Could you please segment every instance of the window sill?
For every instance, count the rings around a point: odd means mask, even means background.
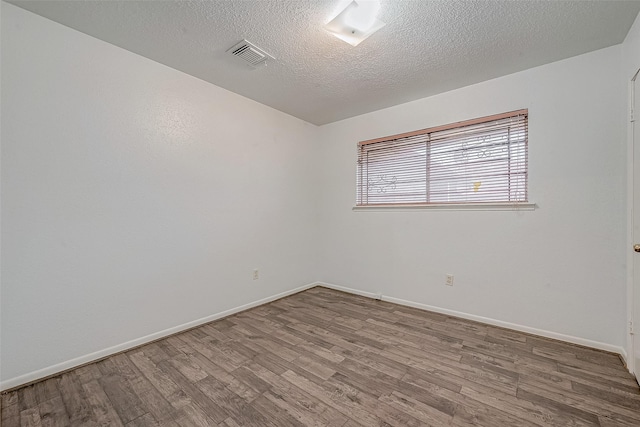
[[[417,204],[413,205],[409,204],[387,205],[355,206],[351,209],[354,211],[402,211],[425,210],[463,211],[534,211],[537,207],[536,203],[532,202],[523,202],[513,203],[502,202],[498,203],[463,203],[459,204],[453,203],[445,203],[422,205]]]

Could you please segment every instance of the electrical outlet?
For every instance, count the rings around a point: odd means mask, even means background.
[[[253,280],[258,280],[259,278],[259,271],[258,269],[254,269],[253,272]]]
[[[446,274],[445,279],[445,285],[449,286],[453,286],[454,278],[455,277],[451,274]]]

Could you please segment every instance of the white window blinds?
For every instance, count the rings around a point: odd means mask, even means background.
[[[414,204],[423,205],[448,203],[527,202],[527,174],[528,110],[511,112],[362,142],[358,143],[357,194],[357,206],[403,205]]]

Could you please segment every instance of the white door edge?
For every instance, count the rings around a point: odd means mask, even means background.
[[[639,131],[636,125],[638,121],[638,112],[636,111],[635,100],[636,82],[640,73],[640,67],[629,82],[629,92],[628,129],[628,159],[627,163],[628,169],[627,177],[628,187],[628,195],[627,193],[628,207],[627,211],[628,215],[627,227],[629,231],[627,245],[627,263],[628,267],[627,280],[627,308],[628,312],[625,337],[627,337],[627,367],[630,372],[635,374],[637,379],[640,379],[640,367],[636,367],[636,341],[634,336],[631,332],[631,322],[633,322],[635,330],[639,333],[640,323],[640,307],[636,307],[635,299],[636,289],[635,282],[640,281],[640,277],[636,278],[636,274],[634,270],[634,258],[635,254],[631,248],[636,243],[635,239],[640,237],[640,236],[634,236],[634,218],[635,214],[634,207],[635,187],[634,182],[636,166],[640,171],[640,165],[635,165],[634,160],[634,145],[635,140],[634,133]],[[632,119],[632,114],[635,115],[635,123]]]

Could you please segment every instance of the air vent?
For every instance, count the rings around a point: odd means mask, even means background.
[[[243,40],[228,50],[226,51],[229,53],[248,64],[252,67],[255,68],[261,65],[266,65],[268,60],[273,60],[274,58],[263,50],[254,45],[246,40]]]

